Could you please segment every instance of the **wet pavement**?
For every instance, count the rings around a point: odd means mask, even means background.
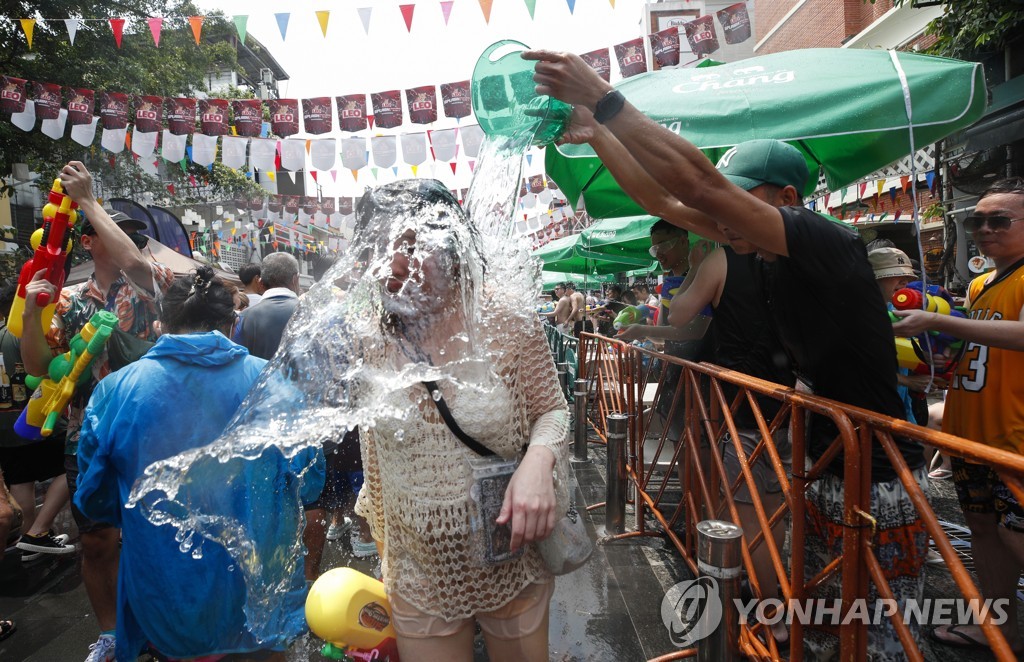
[[[673,549],[658,537],[598,543],[591,561],[576,572],[556,579],[556,591],[551,605],[550,646],[551,660],[647,660],[676,650],[660,617],[661,599],[669,586],[692,577]],[[46,557],[24,564],[16,551],[0,562],[0,618],[14,618],[19,630],[0,645],[0,659],[5,662],[83,660],[99,633],[81,581],[79,556]],[[605,500],[603,447],[591,446],[591,462],[574,465],[578,505],[589,506]],[[328,542],[323,569],[346,565],[371,573],[376,559],[353,559],[346,534],[340,541]],[[951,481],[932,482],[932,503],[940,520],[962,524]],[[993,660],[987,650],[956,648],[921,642],[927,660]],[[927,567],[926,597],[954,597],[958,594],[949,574],[942,565]],[[295,645],[289,655],[291,661],[326,660],[319,653],[321,642],[310,635]],[[604,514],[601,508],[589,511],[587,518],[593,534],[601,537]],[[65,510],[58,519],[57,529],[75,535],[73,523]],[[488,660],[478,637],[475,660]],[[633,512],[627,511],[627,527],[633,524]]]

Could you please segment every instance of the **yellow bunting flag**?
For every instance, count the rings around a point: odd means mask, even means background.
[[[200,42],[200,38],[203,23],[205,16],[192,16],[188,18],[197,46]]]
[[[489,21],[493,0],[479,0],[479,4],[483,13],[485,20],[485,22],[489,24]]]
[[[321,11],[316,11],[315,13],[324,37],[326,37],[330,12],[331,11],[323,10]]]
[[[411,170],[414,177],[416,177],[417,176],[418,166],[414,165],[411,165]]]
[[[31,50],[33,41],[34,28],[36,21],[35,19],[20,19],[21,26],[26,38],[29,50]]]
[[[609,0],[612,8],[614,9],[615,7],[615,0]]]

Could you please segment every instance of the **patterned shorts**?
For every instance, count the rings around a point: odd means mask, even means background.
[[[1024,509],[995,471],[989,466],[970,463],[958,457],[951,457],[952,475],[960,505],[965,512],[984,514],[996,513],[1000,525],[1012,531],[1024,532]]]

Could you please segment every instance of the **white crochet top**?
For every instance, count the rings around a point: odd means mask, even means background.
[[[361,430],[364,482],[355,510],[369,521],[374,538],[384,545],[383,572],[387,593],[396,592],[421,611],[450,621],[499,608],[511,601],[527,584],[550,575],[532,544],[521,558],[500,565],[480,567],[465,556],[469,532],[468,488],[471,474],[466,458],[476,456],[451,433],[421,384],[389,394],[402,418],[377,417],[374,427]],[[520,323],[503,335],[493,374],[500,375],[501,382],[483,390],[455,387],[450,379],[438,383],[457,423],[467,434],[505,458],[517,457],[524,444],[542,445],[553,450],[557,475],[567,476],[568,409],[559,387],[551,355],[539,323],[524,329]],[[557,512],[564,513],[569,505],[565,480],[556,481]],[[450,377],[471,382],[480,375],[462,375],[456,366]]]

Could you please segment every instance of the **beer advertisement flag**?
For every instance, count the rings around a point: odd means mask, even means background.
[[[135,130],[142,133],[154,133],[160,131],[163,127],[163,97],[147,95],[136,95],[134,98],[134,105],[135,109],[134,116]]]
[[[302,211],[311,217],[319,211],[319,200],[314,196],[303,196],[301,201],[302,207]]]
[[[261,101],[257,99],[246,99],[244,100],[232,100],[231,104],[234,116],[234,126],[238,136],[251,137],[256,137],[260,136],[262,125],[262,108]]]
[[[128,122],[128,111],[129,99],[127,94],[111,92],[105,92],[101,95],[100,110],[100,119],[102,128],[106,130],[115,130],[126,129]]]
[[[353,213],[353,197],[338,197],[338,213],[345,216],[349,215]]]
[[[220,99],[202,99],[198,101],[200,117],[200,131],[203,135],[210,136],[217,136],[229,134],[228,123],[228,100]]]
[[[32,87],[33,93],[32,98],[34,102],[36,115],[39,120],[52,120],[58,118],[61,105],[61,88],[59,84],[33,82]]]
[[[745,2],[740,2],[715,12],[722,26],[726,43],[731,45],[741,43],[751,37],[751,26],[750,17]]]
[[[283,196],[284,202],[284,212],[288,214],[297,214],[300,206],[300,196],[294,195]]]
[[[334,168],[336,157],[336,140],[333,138],[324,138],[311,141],[309,155],[312,168],[322,171],[330,170]]]
[[[196,108],[197,104],[195,99],[187,98],[166,98],[165,103],[165,108],[167,123],[167,128],[172,135],[188,135],[195,131]]]
[[[256,193],[249,196],[247,202],[247,207],[249,211],[261,211],[264,204],[264,196],[260,193]]]
[[[720,46],[715,31],[714,21],[712,15],[705,15],[684,24],[687,39],[694,54],[697,58],[705,57],[718,50]]]
[[[401,134],[401,144],[403,156],[403,161],[407,164],[413,166],[418,166],[426,160],[426,137],[425,133]]]
[[[383,129],[399,127],[403,122],[403,115],[400,90],[390,90],[390,91],[371,93],[371,98],[375,121],[376,126]]]
[[[544,176],[541,174],[528,177],[528,190],[533,193],[539,193],[545,189],[545,183]]]
[[[331,97],[315,97],[302,100],[303,123],[306,133],[317,135],[331,132],[333,128],[331,105]]]
[[[581,55],[580,57],[603,78],[606,82],[610,82],[611,68],[609,48],[601,48]]]
[[[342,131],[355,132],[363,130],[368,127],[366,114],[367,106],[365,94],[353,94],[349,95],[336,97],[337,112],[339,121],[339,126]]]
[[[277,136],[284,137],[294,135],[299,132],[298,119],[298,100],[294,99],[273,99],[269,101],[269,108],[271,119],[271,129]]]
[[[19,113],[24,112],[26,99],[26,80],[5,75],[0,76],[0,112],[9,113]]]
[[[305,160],[306,154],[305,145],[306,141],[302,139],[293,139],[281,141],[280,146],[280,152],[281,156],[280,165],[285,169],[294,172],[305,169]]]
[[[248,209],[248,199],[246,196],[239,194],[234,197],[233,200],[234,205],[238,212],[243,212]]]
[[[427,85],[406,90],[406,95],[410,121],[417,124],[429,124],[437,121],[437,106],[436,89],[434,85]]]
[[[344,167],[350,170],[359,170],[367,165],[367,161],[366,142],[364,137],[352,137],[350,138],[343,138],[341,144],[341,159]]]
[[[440,86],[443,107],[445,116],[449,118],[461,118],[471,115],[470,81],[467,80],[458,82],[444,83]]]
[[[624,79],[630,77],[647,72],[647,64],[643,38],[639,37],[637,38],[614,46],[621,74]]]
[[[250,168],[264,171],[272,171],[276,169],[276,161],[277,157],[278,141],[274,139],[253,138],[249,147],[249,164]]]
[[[336,199],[333,197],[324,197],[320,202],[320,211],[327,216],[333,215],[336,211]]]
[[[397,145],[396,136],[375,136],[370,139],[371,151],[373,158],[374,164],[379,167],[391,167],[395,164],[397,155]]]
[[[73,88],[69,87],[65,89],[66,107],[68,111],[69,122],[72,126],[92,124],[93,120],[95,94],[93,90],[82,88]]]
[[[653,69],[658,70],[664,67],[677,66],[680,62],[680,41],[677,27],[673,26],[647,36],[650,42],[653,61]]]
[[[269,213],[280,214],[283,209],[283,196],[279,195],[269,195],[267,207]]]
[[[476,124],[464,126],[461,131],[462,142],[465,153],[468,157],[477,158],[484,134],[480,126]]]

